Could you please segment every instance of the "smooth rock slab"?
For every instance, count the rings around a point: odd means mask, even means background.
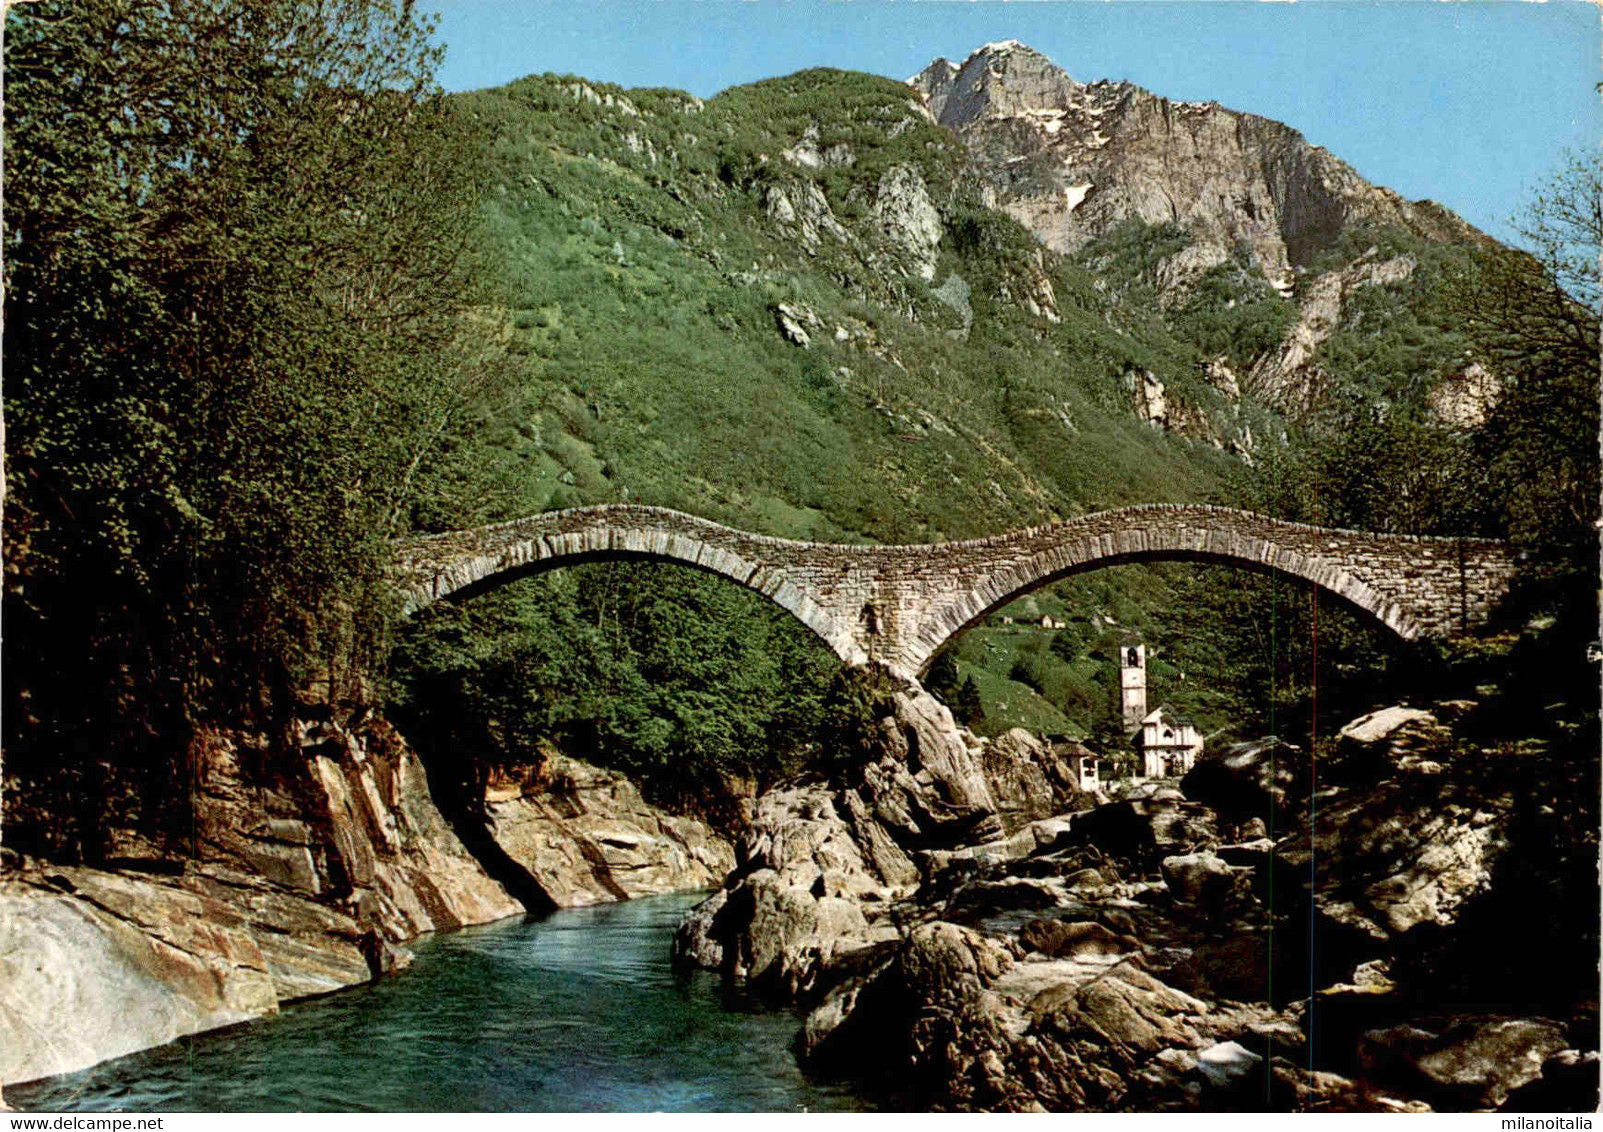
[[[1184,903],[1203,905],[1215,904],[1225,899],[1234,888],[1235,880],[1231,867],[1213,853],[1204,851],[1196,853],[1166,857],[1161,861],[1161,870],[1165,883],[1176,900]]]
[[[1366,1032],[1360,1043],[1360,1062],[1378,1077],[1424,1089],[1435,1100],[1451,1104],[1495,1108],[1506,1100],[1510,1092],[1540,1078],[1546,1059],[1568,1047],[1562,1026],[1548,1019],[1493,1017],[1449,1020],[1450,1025],[1402,1025]]]
[[[1196,1071],[1214,1087],[1228,1087],[1254,1073],[1262,1063],[1262,1058],[1234,1041],[1227,1041],[1210,1047],[1197,1054]]]
[[[204,958],[174,947],[73,896],[0,895],[0,1033],[0,1082],[10,1084],[83,1069],[100,1061],[170,1041],[174,1038],[276,1012],[278,999],[264,960],[247,933],[228,941],[232,961]]]
[[[1380,742],[1390,738],[1396,730],[1408,723],[1434,723],[1436,718],[1426,711],[1399,706],[1392,706],[1373,712],[1354,720],[1342,728],[1339,734],[1340,738],[1366,744]]]

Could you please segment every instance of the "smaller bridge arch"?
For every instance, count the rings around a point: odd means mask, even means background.
[[[1464,634],[1484,623],[1507,588],[1517,563],[1508,545],[1492,540],[1391,535],[1309,526],[1233,509],[1199,505],[1152,505],[1119,509],[981,539],[911,546],[869,546],[806,542],[752,534],[672,510],[633,504],[564,510],[472,530],[403,540],[397,545],[395,572],[409,612],[452,594],[467,593],[545,569],[588,561],[631,558],[677,562],[723,576],[767,597],[811,629],[847,664],[878,661],[907,676],[919,675],[949,639],[1019,596],[1065,576],[1106,566],[1157,560],[1203,560],[1280,573],[1315,585],[1359,609],[1404,639]]]

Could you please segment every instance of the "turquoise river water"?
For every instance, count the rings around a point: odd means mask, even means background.
[[[418,940],[412,969],[379,983],[288,1006],[276,1017],[190,1038],[71,1074],[5,1089],[5,1102],[21,1110],[336,1111],[356,1110],[661,1111],[739,1111],[858,1110],[864,1105],[844,1088],[810,1082],[800,1073],[789,1049],[799,1021],[791,1013],[760,1011],[730,996],[711,973],[675,973],[668,964],[672,931],[700,895],[674,895],[554,913],[545,919],[512,920]]]

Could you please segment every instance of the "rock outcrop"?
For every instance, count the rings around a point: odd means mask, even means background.
[[[34,875],[13,873],[0,883],[0,1056],[0,1082],[13,1083],[71,1071],[202,1030],[225,1026],[278,1011],[278,981],[248,916],[240,907],[184,886],[85,870],[66,870]],[[348,965],[346,982],[364,981],[369,973],[353,923],[347,937],[323,949],[323,975]]]
[[[1011,834],[1031,822],[1072,811],[1090,808],[1096,802],[1094,798],[1081,789],[1072,767],[1052,748],[1021,728],[1015,728],[987,743],[980,752],[981,768],[1004,831]]]
[[[825,195],[817,183],[809,180],[797,179],[788,183],[770,185],[764,193],[763,204],[767,215],[783,230],[795,236],[809,255],[816,255],[825,238],[841,245],[852,244],[852,237],[836,218]]]
[[[123,870],[61,867],[11,854],[0,880],[0,1082],[11,1083],[67,1072],[181,1036],[275,1012],[281,1002],[361,983],[405,965],[410,956],[396,945],[416,935],[521,914],[524,908],[467,853],[431,800],[421,762],[386,722],[363,712],[349,722],[314,708],[295,723],[300,760],[264,760],[242,735],[212,733],[196,745],[192,840],[187,854],[148,857]]]
[[[1260,740],[1207,749],[1180,783],[1185,796],[1209,807],[1228,823],[1238,824],[1256,820],[1263,831],[1280,828],[1284,823],[1281,815],[1293,815],[1301,806],[1313,777],[1313,763],[1301,749],[1271,736]]]
[[[1503,383],[1496,373],[1489,370],[1479,362],[1471,362],[1459,372],[1447,374],[1430,392],[1427,403],[1439,420],[1452,427],[1463,430],[1474,430],[1485,423],[1503,391]]]
[[[878,182],[870,212],[870,219],[891,245],[905,254],[914,272],[926,282],[933,280],[943,229],[939,213],[920,172],[911,165],[896,165],[885,172]]]
[[[1471,1018],[1432,1024],[1430,1028],[1407,1024],[1365,1032],[1360,1044],[1360,1057],[1369,1074],[1430,1095],[1439,1103],[1458,1108],[1498,1108],[1508,1099],[1509,1093],[1540,1078],[1547,1058],[1566,1050],[1569,1043],[1563,1026],[1548,1019]]]
[[[864,1077],[890,1059],[904,1072],[900,1101],[944,1108],[1026,1111],[1147,1108],[1169,1088],[1171,1105],[1207,1084],[1227,1097],[1260,1058],[1224,1034],[1258,1044],[1276,1023],[1271,1011],[1214,1006],[1169,985],[1146,969],[1140,945],[1105,930],[1078,933],[1083,943],[1054,958],[1021,942],[936,920],[913,927],[893,955],[867,973],[847,977],[808,1015],[799,1044],[804,1058],[814,1066],[853,1066]]]
[[[1243,246],[1264,278],[1290,292],[1296,266],[1307,263],[1347,228],[1359,223],[1394,224],[1433,238],[1483,240],[1481,234],[1432,201],[1411,202],[1365,181],[1352,168],[1279,122],[1205,103],[1172,102],[1126,82],[1078,82],[1037,52],[1015,41],[987,44],[959,64],[938,58],[908,83],[923,96],[934,117],[965,141],[994,205],[1014,216],[1054,251],[1070,252],[1132,217],[1153,225],[1175,222],[1191,231],[1193,246],[1163,269],[1171,285],[1223,261]]]
[[[732,884],[689,915],[676,938],[676,955],[810,1008],[798,1046],[814,1069],[870,1076],[893,1064],[909,1101],[946,1107],[1115,1107],[1133,1095],[1124,1078],[1147,1056],[1178,1046],[1196,1052],[1191,1063],[1227,1082],[1238,1059],[1201,1057],[1225,1034],[1241,1036],[1244,1014],[1211,1007],[1147,972],[1137,925],[1117,907],[1155,886],[1128,882],[1097,848],[1075,847],[1074,824],[1097,814],[1042,745],[1019,731],[983,744],[957,729],[941,705],[919,691],[907,691],[879,723],[870,758],[832,782],[797,783],[762,796]],[[1144,832],[1131,838],[1139,855],[1190,842],[1208,823],[1167,796],[1113,807]],[[1105,921],[1034,920],[1017,941],[983,930],[988,918],[1022,908],[1052,912],[1088,900],[1109,901]],[[1082,810],[1067,817],[1040,817],[1048,810]]]
[[[957,729],[948,710],[925,692],[898,693],[893,713],[877,721],[871,758],[834,783],[799,783],[769,791],[758,800],[750,831],[739,849],[739,865],[728,886],[688,916],[675,939],[675,957],[693,965],[714,969],[793,999],[804,998],[824,970],[850,956],[896,940],[899,932],[878,913],[917,888],[920,872],[912,856],[922,850],[1000,835],[1001,827],[974,751],[980,742]]]
[[[1499,856],[1507,849],[1506,827],[1515,801],[1498,790],[1482,790],[1472,784],[1425,777],[1382,783],[1369,790],[1351,790],[1321,801],[1318,822],[1276,845],[1279,864],[1294,872],[1319,862],[1313,894],[1319,909],[1334,921],[1354,927],[1381,941],[1388,941],[1419,925],[1452,926],[1463,903],[1489,889]]]
[[[1045,753],[1025,734],[978,744],[909,691],[883,720],[869,757],[830,780],[792,785],[763,795],[732,883],[688,916],[675,943],[680,959],[722,971],[807,1010],[796,1051],[811,1072],[853,1078],[897,1106],[997,1110],[1173,1110],[1418,1111],[1515,1106],[1558,1095],[1581,1109],[1596,1104],[1595,1003],[1578,1003],[1565,1018],[1543,1012],[1516,993],[1495,1010],[1496,981],[1475,983],[1479,1014],[1442,1013],[1438,964],[1477,960],[1456,933],[1472,932],[1508,861],[1519,798],[1560,788],[1531,767],[1500,774],[1429,711],[1384,708],[1344,728],[1316,803],[1312,761],[1276,739],[1236,746],[1200,762],[1179,791],[1163,786],[1087,809],[1092,799],[1051,794],[1021,764]],[[1031,797],[1066,799],[1073,811],[998,830],[1002,822],[926,823],[920,811],[956,787],[967,806],[1029,814]],[[1445,719],[1473,717],[1460,703]]]
[[[511,861],[524,870],[553,907],[574,907],[655,894],[717,886],[735,866],[733,847],[701,821],[668,813],[647,803],[627,777],[554,753],[535,772],[533,768],[504,772],[488,785],[484,810],[489,833]]]
[[[1443,725],[1432,712],[1405,706],[1393,706],[1369,713],[1350,722],[1339,731],[1333,759],[1327,755],[1325,771],[1346,784],[1394,777],[1398,773],[1438,774],[1452,757],[1455,743],[1451,729]]]
[[[1257,359],[1246,379],[1247,387],[1262,401],[1294,415],[1308,414],[1317,404],[1325,388],[1325,378],[1317,360],[1320,347],[1338,330],[1357,292],[1370,287],[1396,287],[1411,278],[1417,265],[1412,256],[1398,256],[1382,261],[1376,260],[1373,248],[1353,264],[1319,275],[1299,286],[1298,318],[1287,330],[1278,348]]]

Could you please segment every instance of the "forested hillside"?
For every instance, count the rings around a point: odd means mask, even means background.
[[[493,448],[510,472],[502,513],[626,498],[677,506],[774,534],[912,541],[965,536],[1118,503],[1204,495],[1227,471],[1228,461],[1146,427],[1131,414],[1123,374],[1154,364],[1156,351],[1185,352],[1155,328],[1125,325],[1090,273],[1040,252],[1019,225],[980,206],[959,184],[963,155],[954,138],[928,121],[905,86],[870,76],[814,71],[728,92],[704,106],[682,95],[614,90],[569,78],[536,78],[463,98],[464,107],[498,133],[491,229],[507,260],[516,352],[529,358],[529,398]],[[815,169],[793,151],[800,144],[827,154]]]

